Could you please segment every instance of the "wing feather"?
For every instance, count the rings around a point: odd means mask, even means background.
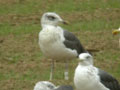
[[[99,74],[97,74],[101,77],[100,78],[101,83],[111,90],[120,90],[120,86],[118,81],[111,75],[104,71],[100,69],[99,70]]]
[[[66,30],[64,30],[64,35],[65,39],[64,44],[67,48],[69,48],[73,50],[76,50],[79,56],[80,52],[81,53],[87,52],[82,45],[79,40],[73,33],[69,32]]]

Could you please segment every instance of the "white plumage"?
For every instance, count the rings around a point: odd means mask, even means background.
[[[35,90],[73,90],[73,87],[70,85],[68,85],[56,86],[52,83],[48,81],[39,81],[39,82],[35,84],[34,89]]]
[[[66,48],[63,42],[65,41],[65,39],[63,35],[63,29],[60,27],[59,26],[55,27],[50,25],[46,25],[39,34],[39,44],[44,55],[48,57],[49,58],[55,59],[56,60],[60,60],[71,59],[75,57],[77,57],[77,52],[76,50],[72,50],[68,48]]]
[[[52,90],[56,88],[56,86],[52,83],[48,81],[39,81],[41,82],[37,82],[34,88],[34,90]]]
[[[109,75],[108,74],[99,72],[99,69],[93,66],[93,59],[91,55],[87,53],[83,53],[79,55],[79,63],[75,71],[74,80],[74,84],[76,88],[76,90],[114,90],[112,89],[107,88],[102,82],[101,84],[101,79],[102,81],[101,77],[102,78],[104,77],[104,80],[105,78],[104,84],[105,83],[108,83],[108,87],[109,85],[110,84],[111,84],[111,87],[112,85],[113,82],[111,80],[113,79],[108,80],[106,78],[105,80],[106,77],[103,76],[105,76],[108,75],[108,78],[109,77],[111,78]],[[111,82],[112,82],[112,83],[109,83]]]
[[[77,58],[80,53],[82,52],[86,52],[86,50],[84,49],[80,43],[80,41],[71,33],[66,30],[65,30],[59,26],[60,23],[64,23],[65,25],[65,22],[60,16],[55,13],[51,12],[50,12],[43,14],[43,15],[41,19],[41,23],[42,29],[39,34],[39,43],[41,50],[46,57],[53,60],[57,60],[66,62],[68,60],[72,60],[73,58]],[[68,76],[68,66],[66,63],[66,69],[64,75],[65,73],[65,78],[67,81],[69,77]],[[52,80],[52,79],[54,64],[52,64],[51,72],[50,76],[50,80]]]

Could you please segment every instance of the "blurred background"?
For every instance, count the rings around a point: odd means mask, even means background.
[[[43,80],[49,80],[49,77],[51,61],[47,60],[43,55],[40,50],[38,43],[38,34],[41,29],[40,20],[42,14],[46,12],[55,12],[59,14],[63,19],[69,21],[70,23],[68,26],[62,25],[62,27],[74,33],[78,37],[85,48],[90,49],[94,49],[99,50],[99,52],[93,53],[95,65],[100,68],[101,68],[110,73],[120,81],[120,49],[118,43],[119,36],[113,36],[112,33],[113,29],[117,29],[120,25],[120,0],[0,0],[0,90],[32,90],[36,82]],[[69,84],[73,85],[73,81],[74,71],[77,65],[77,60],[70,61],[70,70],[69,68],[70,76],[70,80],[66,81],[63,78],[64,63],[56,62],[56,66],[54,78],[53,83],[57,85],[64,84]]]

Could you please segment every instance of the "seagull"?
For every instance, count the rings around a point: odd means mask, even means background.
[[[113,30],[112,34],[115,35],[120,34],[120,27],[117,29]],[[120,47],[120,37],[119,39],[119,49]]]
[[[52,90],[56,88],[56,86],[52,83],[48,81],[39,81],[41,82],[37,82],[34,88],[34,90]]]
[[[65,80],[68,80],[69,79],[68,72],[68,60],[73,60],[71,59],[77,58],[80,53],[87,52],[81,44],[79,40],[75,35],[59,26],[60,23],[67,24],[66,21],[65,21],[57,14],[53,12],[46,12],[48,13],[44,13],[41,19],[41,23],[42,29],[39,34],[39,45],[43,54],[48,58],[53,60],[52,61],[50,76],[50,80],[52,80],[53,76],[54,64],[54,60],[63,61],[65,62],[65,73],[64,71]]]
[[[120,90],[120,86],[118,82],[113,76],[102,70],[98,68],[93,65],[93,57],[88,53],[83,53],[79,55],[79,62],[77,67],[75,71],[74,80],[74,84],[76,88],[76,90]]]
[[[38,81],[34,87],[34,90],[73,90],[73,87],[70,85],[66,85],[56,86],[52,83],[48,81],[40,81],[39,83]]]

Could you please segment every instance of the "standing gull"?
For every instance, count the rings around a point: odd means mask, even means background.
[[[120,34],[120,27],[117,29],[113,30],[112,34],[115,35]],[[120,47],[120,37],[119,39],[119,49]]]
[[[76,90],[120,90],[120,86],[117,80],[109,74],[106,72],[102,70],[97,68],[98,67],[93,66],[93,58],[90,54],[86,53],[83,53],[79,55],[79,63],[75,71],[74,79],[74,83],[76,88]]]
[[[66,24],[66,22],[57,14],[53,12],[46,12],[48,13],[44,13],[41,19],[41,23],[42,29],[39,34],[39,43],[41,50],[45,56],[46,56],[50,59],[52,59],[52,63],[50,76],[50,80],[52,80],[53,74],[54,65],[54,61],[53,60],[65,61],[66,62],[65,67],[66,69],[64,73],[65,77],[65,80],[68,80],[69,79],[68,74],[68,65],[67,60],[74,59],[72,58],[77,58],[80,53],[87,52],[80,43],[80,42],[76,36],[66,30],[65,30],[58,25],[61,23]]]

